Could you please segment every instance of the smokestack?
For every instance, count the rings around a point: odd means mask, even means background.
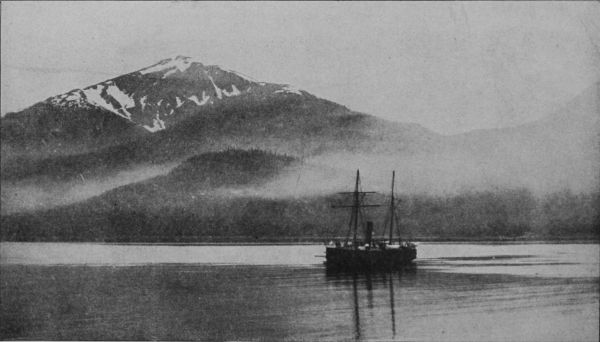
[[[365,244],[371,247],[373,228],[373,222],[371,221],[367,221],[366,229],[365,234]]]

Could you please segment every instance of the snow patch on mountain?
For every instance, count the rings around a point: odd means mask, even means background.
[[[163,130],[166,128],[165,123],[164,121],[160,119],[158,112],[153,120],[153,126],[145,125],[143,125],[144,128],[153,133],[158,131]]]
[[[192,59],[189,57],[177,56],[177,57],[166,59],[150,67],[138,71],[143,75],[150,73],[154,73],[161,72],[168,70],[168,73],[164,74],[162,78],[164,78],[176,71],[184,72],[190,67],[192,63]]]
[[[61,106],[66,107],[82,107],[86,108],[89,107],[84,95],[82,91],[78,89],[79,90],[73,90],[69,92],[49,98],[47,101],[52,104]]]
[[[177,101],[176,108],[178,108],[182,106],[184,102],[177,96],[175,97],[176,99],[176,103]]]
[[[202,100],[199,105],[205,105],[210,100],[210,96],[206,95],[205,91],[203,89],[202,96]]]
[[[104,99],[101,95],[104,89],[103,84],[99,84],[94,86],[86,88],[83,91],[88,102],[98,107],[106,109],[109,111],[114,113],[131,121],[130,115],[128,116],[122,113],[109,102]]]
[[[163,79],[166,78],[171,75],[177,72],[179,70],[176,68],[175,68],[168,70],[162,77]]]
[[[142,112],[146,106],[147,95],[140,98],[140,103],[142,107]]]
[[[112,82],[110,82],[109,84],[108,82],[108,86],[106,89],[107,94],[108,94],[114,98],[121,106],[121,108],[130,108],[135,107],[135,103],[134,99],[124,92]]]
[[[208,103],[209,99],[210,101],[210,96],[206,95],[204,90],[202,93],[202,103],[201,101],[200,105],[204,105],[204,104]]]
[[[188,99],[196,103],[196,105],[200,105],[200,102],[197,96],[195,95],[191,95],[193,96],[188,97]]]
[[[200,101],[196,95],[193,95],[187,98],[194,102],[199,106],[205,105],[210,100],[210,96],[207,96],[204,90],[202,92],[202,100]]]
[[[222,91],[215,83],[213,78],[209,75],[208,76],[208,77],[212,84],[214,88],[218,99],[222,99]]]
[[[281,89],[274,92],[275,93],[290,93],[300,95],[302,95],[301,91],[298,89],[290,86],[290,85],[286,85]]]
[[[224,89],[222,90],[224,95],[228,97],[237,96],[241,94],[241,93],[237,87],[236,88],[235,84],[232,84],[232,91],[230,92]]]
[[[64,97],[64,101],[79,101],[82,99],[80,94],[79,92],[75,92],[73,93],[65,94],[68,96]]]

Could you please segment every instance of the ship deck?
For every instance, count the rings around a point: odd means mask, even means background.
[[[355,249],[351,246],[326,246],[326,266],[331,267],[345,269],[395,269],[404,266],[413,262],[417,255],[416,247],[412,246],[391,245],[384,248],[374,247],[367,247],[361,246]]]

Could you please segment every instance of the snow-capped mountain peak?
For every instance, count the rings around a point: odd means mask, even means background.
[[[49,104],[75,110],[83,108],[100,108],[140,125],[150,132],[156,132],[164,129],[179,121],[187,113],[194,113],[221,102],[242,100],[248,97],[258,97],[262,99],[272,96],[308,96],[309,94],[287,85],[260,82],[241,73],[212,65],[206,65],[187,56],[177,56],[164,59],[153,65],[82,89],[76,89],[50,98],[45,101]]]
[[[166,77],[167,75],[176,71],[185,72],[194,62],[191,57],[180,56],[176,56],[176,57],[165,59],[156,64],[138,71],[142,74],[145,74],[159,72],[165,72],[165,75],[162,77]]]

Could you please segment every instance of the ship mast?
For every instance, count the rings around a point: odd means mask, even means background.
[[[360,202],[359,204],[359,182],[360,174],[359,176],[359,171],[357,168],[356,178],[356,182],[354,194],[353,213],[353,217],[354,221],[353,226],[353,248],[356,249],[358,248],[357,241],[358,219]]]
[[[392,244],[393,233],[393,229],[395,218],[394,197],[394,189],[395,171],[393,171],[392,178],[391,192],[390,211],[391,217],[390,217],[389,238],[389,244]]]
[[[358,233],[358,223],[360,212],[360,208],[365,207],[379,207],[380,205],[361,204],[364,195],[373,193],[375,192],[369,191],[360,191],[360,174],[358,169],[356,175],[356,179],[355,188],[353,192],[340,192],[340,194],[352,194],[353,200],[351,205],[333,205],[332,208],[352,208],[351,215],[346,242],[348,242],[350,230],[352,230],[352,241],[353,249],[358,249],[357,237]]]

